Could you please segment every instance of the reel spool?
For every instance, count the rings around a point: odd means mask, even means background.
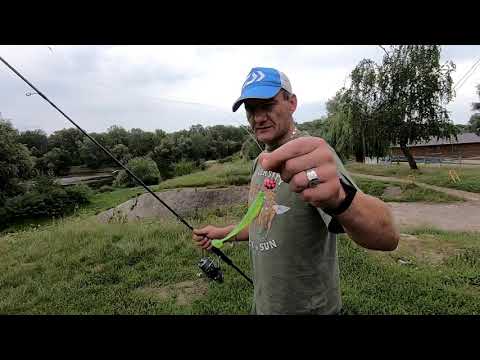
[[[208,278],[217,282],[222,283],[224,278],[220,266],[216,264],[215,263],[212,259],[207,257],[204,257],[199,260],[198,266]]]

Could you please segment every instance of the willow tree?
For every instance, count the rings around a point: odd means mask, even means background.
[[[355,156],[357,162],[364,162],[365,157],[380,157],[386,155],[389,147],[388,139],[382,134],[385,130],[382,117],[379,116],[379,110],[381,107],[381,97],[379,93],[378,80],[380,72],[379,67],[374,61],[368,59],[364,59],[357,65],[351,73],[351,86],[341,94],[337,94],[338,98],[338,105],[334,106],[336,117],[332,123],[337,125],[337,129],[331,130],[337,132],[339,137],[343,131],[350,140],[350,145]]]
[[[455,128],[449,116],[446,106],[452,99],[454,95],[451,74],[455,69],[455,65],[450,61],[440,65],[441,47],[436,45],[401,45],[399,46],[391,46],[384,56],[382,64],[379,70],[378,83],[381,107],[379,111],[386,129],[383,134],[393,144],[398,144],[408,160],[411,169],[418,169],[416,163],[407,146],[420,141],[428,141],[431,137],[442,138],[449,138],[456,133]]]
[[[8,197],[16,195],[22,192],[22,188],[20,185],[20,180],[25,180],[31,177],[34,164],[34,161],[27,147],[19,142],[19,134],[10,121],[0,118],[0,208],[3,204],[4,200]]]

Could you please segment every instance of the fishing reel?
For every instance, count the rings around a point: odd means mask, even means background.
[[[207,257],[202,257],[204,258],[201,258],[198,264],[199,267],[208,278],[217,282],[222,283],[223,281],[223,273],[221,270],[220,266],[214,262],[211,258]]]

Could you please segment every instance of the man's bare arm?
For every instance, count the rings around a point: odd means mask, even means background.
[[[367,195],[358,190],[349,208],[344,212],[336,217],[349,236],[358,244],[363,247],[374,250],[392,251],[396,249],[399,241],[399,233],[395,225],[391,211],[385,203],[377,198]]]

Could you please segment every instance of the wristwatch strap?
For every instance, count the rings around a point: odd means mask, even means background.
[[[342,201],[338,207],[334,209],[330,208],[323,209],[324,212],[331,216],[339,215],[345,211],[349,208],[356,194],[357,190],[353,185],[346,184],[342,178],[339,179],[341,185],[345,191],[346,195],[345,199]]]

